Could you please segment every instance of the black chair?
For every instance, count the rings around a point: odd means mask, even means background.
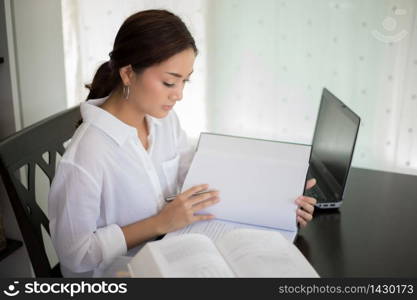
[[[40,167],[48,178],[50,184],[55,174],[57,154],[63,155],[65,150],[64,143],[70,139],[74,133],[81,118],[79,106],[58,113],[26,128],[8,137],[0,142],[0,172],[10,201],[17,219],[36,277],[62,277],[60,270],[59,263],[54,267],[50,265],[43,240],[41,227],[42,225],[49,235],[49,220],[36,201],[35,184],[35,171],[36,165]],[[27,168],[27,184],[23,184],[20,172],[21,167]],[[50,158],[48,162],[43,157],[46,152]]]

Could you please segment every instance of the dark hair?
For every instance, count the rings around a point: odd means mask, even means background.
[[[169,11],[163,10],[145,10],[134,14],[127,18],[119,29],[114,42],[113,49],[109,54],[110,60],[102,64],[98,69],[91,84],[84,85],[90,89],[87,99],[101,98],[107,96],[113,91],[121,86],[122,82],[119,73],[119,69],[130,64],[135,72],[139,74],[146,68],[164,61],[174,55],[191,47],[197,55],[198,51],[194,40],[186,26],[180,18]]]

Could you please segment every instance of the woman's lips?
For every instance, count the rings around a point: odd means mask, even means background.
[[[173,107],[173,105],[163,105],[162,108],[167,111],[171,110]]]

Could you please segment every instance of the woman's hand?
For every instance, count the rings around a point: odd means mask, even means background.
[[[315,198],[304,196],[299,196],[295,201],[295,203],[299,206],[296,212],[297,218],[297,222],[303,227],[307,226],[308,222],[312,220],[313,216],[314,209],[314,205],[318,202]],[[306,189],[309,189],[313,187],[316,183],[316,178],[315,180],[314,178],[307,181]]]
[[[198,211],[215,204],[220,201],[218,196],[219,192],[217,191],[209,192],[194,196],[192,195],[198,192],[203,191],[208,189],[208,184],[195,186],[178,195],[174,200],[165,205],[157,216],[161,235],[181,228],[197,221],[213,219],[215,217],[210,214],[196,214]]]

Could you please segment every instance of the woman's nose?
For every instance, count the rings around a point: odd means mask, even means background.
[[[178,101],[182,99],[183,93],[183,89],[181,88],[179,88],[177,89],[170,94],[170,100],[173,100]]]

